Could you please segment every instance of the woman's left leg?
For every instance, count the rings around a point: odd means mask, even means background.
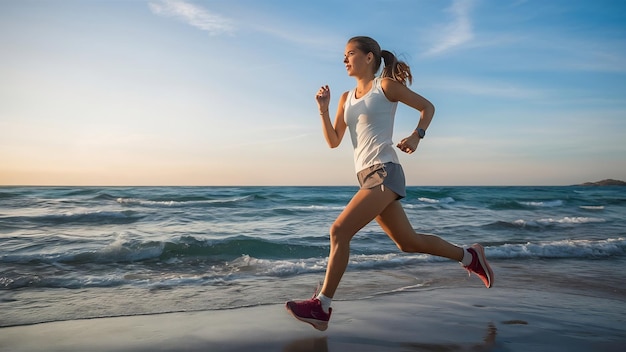
[[[477,275],[487,288],[491,288],[494,280],[494,274],[485,256],[484,249],[480,244],[474,244],[466,249],[461,248],[450,243],[435,235],[416,233],[412,227],[399,201],[395,201],[382,211],[376,219],[379,224],[387,234],[403,252],[416,252],[429,254],[447,258],[461,262],[466,270]]]
[[[450,243],[435,235],[417,233],[413,228],[408,219],[400,201],[395,201],[390,204],[376,217],[376,221],[391,239],[395,242],[399,249],[405,252],[416,252],[430,254],[455,260],[460,262],[463,258],[463,249]]]

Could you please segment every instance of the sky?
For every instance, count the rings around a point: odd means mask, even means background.
[[[342,63],[346,40],[357,35],[369,35],[410,65],[415,79],[410,88],[430,100],[437,110],[425,138],[413,155],[399,153],[409,186],[518,185],[567,185],[610,178],[626,181],[626,2],[619,0],[363,0],[359,1],[197,0],[0,0],[0,185],[190,185],[213,186],[284,185],[357,185],[350,140],[347,133],[339,147],[331,150],[325,142],[314,94],[325,83],[331,87],[331,112],[336,110],[339,96],[356,85]],[[395,118],[394,141],[407,137],[417,125],[420,113],[400,104]]]

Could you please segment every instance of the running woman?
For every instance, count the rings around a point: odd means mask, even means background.
[[[350,241],[357,232],[374,219],[402,252],[423,253],[443,257],[460,262],[463,267],[480,278],[488,289],[493,286],[494,275],[485,257],[484,248],[478,243],[466,248],[458,247],[432,234],[416,233],[410,223],[400,202],[406,195],[404,174],[392,142],[393,124],[398,101],[420,112],[419,123],[411,135],[401,140],[396,146],[402,152],[412,154],[425,136],[435,110],[433,104],[407,87],[413,80],[408,64],[398,60],[391,52],[382,49],[373,38],[358,36],[350,39],[345,47],[344,62],[348,75],[356,79],[356,87],[340,97],[334,124],[329,119],[330,90],[327,85],[320,88],[316,95],[324,135],[329,147],[334,148],[340,145],[346,130],[349,130],[354,151],[354,162],[360,188],[330,227],[330,252],[323,286],[311,299],[286,302],[286,309],[298,320],[309,323],[315,328],[322,331],[326,330],[332,313],[331,303],[341,279],[347,267],[350,253]],[[384,64],[381,74],[377,74],[384,59]]]

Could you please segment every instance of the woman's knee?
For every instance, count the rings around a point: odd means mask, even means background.
[[[414,244],[410,243],[396,243],[397,246],[399,250],[403,251],[401,252],[412,253],[417,253],[421,252],[421,251],[420,247]]]
[[[423,253],[424,249],[424,244],[420,240],[419,236],[411,236],[410,240],[408,240],[396,241],[395,243],[399,250],[403,252],[410,253]]]
[[[330,239],[332,244],[336,245],[349,244],[350,241],[354,234],[343,226],[341,223],[336,222],[331,225],[330,232]]]

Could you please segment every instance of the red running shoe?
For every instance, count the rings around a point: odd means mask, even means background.
[[[470,265],[464,267],[468,272],[468,274],[475,273],[483,282],[487,288],[491,288],[493,284],[494,278],[494,274],[487,261],[485,256],[483,247],[479,244],[474,244],[467,249],[472,255],[472,261]]]
[[[325,331],[328,327],[328,323],[332,312],[332,308],[329,308],[329,312],[326,314],[322,308],[320,300],[314,296],[310,299],[301,301],[288,301],[286,304],[286,309],[298,320],[308,323],[318,330]]]

